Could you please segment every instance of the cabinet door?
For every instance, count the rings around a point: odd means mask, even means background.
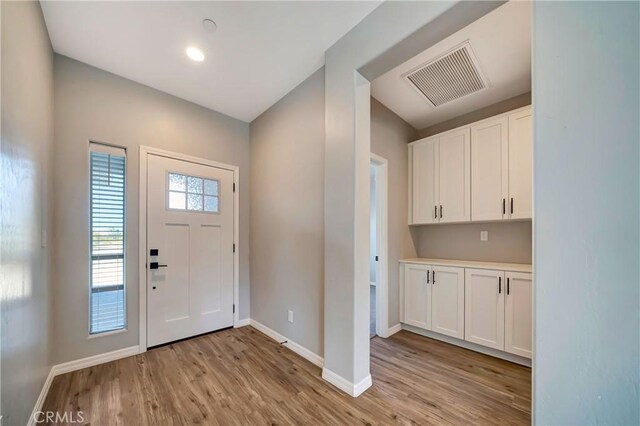
[[[532,218],[532,119],[531,110],[527,109],[513,114],[509,116],[509,190],[508,211],[512,219],[528,218]]]
[[[443,334],[461,339],[465,338],[464,337],[464,268],[434,266],[432,269],[431,284],[432,289],[431,306],[431,330]]]
[[[438,138],[431,138],[415,143],[411,146],[411,172],[412,176],[411,185],[412,189],[411,194],[411,200],[412,224],[417,224],[432,223],[436,221],[435,211],[435,207],[437,203],[436,197],[437,155],[437,150]]]
[[[466,269],[465,274],[465,340],[496,349],[504,350],[504,271]]]
[[[439,142],[439,201],[438,214],[440,222],[453,222],[470,221],[470,204],[471,200],[470,189],[470,127],[442,135]]]
[[[429,330],[431,329],[431,285],[427,283],[427,274],[430,269],[427,265],[404,264],[404,323]]]
[[[484,122],[471,128],[471,217],[472,221],[499,220],[508,217],[506,202],[508,194],[508,117],[502,117],[497,119]]]
[[[532,275],[526,273],[506,272],[506,291],[505,314],[505,351],[528,358],[532,357]]]

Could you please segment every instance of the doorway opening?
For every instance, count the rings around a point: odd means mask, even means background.
[[[387,337],[388,321],[387,313],[388,305],[388,297],[387,286],[388,282],[387,269],[388,260],[387,255],[387,160],[371,152],[370,171],[370,227],[369,274],[370,314],[369,329],[370,339],[376,336]]]

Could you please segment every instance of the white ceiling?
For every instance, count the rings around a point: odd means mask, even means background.
[[[324,64],[324,52],[381,3],[358,1],[326,2],[319,1],[297,2],[260,1],[256,2],[116,2],[42,1],[42,8],[54,50],[61,54],[242,120],[250,122]],[[197,63],[185,56],[185,49],[191,45],[199,47],[206,55],[205,62]],[[202,28],[203,18],[212,18],[218,25],[216,33],[209,33]]]
[[[531,6],[529,2],[512,1],[500,7],[456,33],[381,76],[372,82],[372,96],[392,110],[415,128],[421,129],[473,111],[531,90]],[[482,71],[489,82],[489,88],[443,105],[435,110],[401,75],[445,53],[469,39]]]

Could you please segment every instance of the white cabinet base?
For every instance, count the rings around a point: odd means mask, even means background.
[[[457,346],[494,357],[518,364],[523,366],[530,367],[532,364],[530,359],[506,352],[487,347],[463,340],[458,339],[430,331],[406,324],[401,324],[402,330],[410,332]]]

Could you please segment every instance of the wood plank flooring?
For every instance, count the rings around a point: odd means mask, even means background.
[[[386,340],[378,337],[371,340],[371,369],[374,385],[358,398],[348,396],[321,379],[320,369],[251,327],[243,327],[219,332],[151,350],[143,354],[55,377],[42,411],[83,412],[85,422],[94,425],[172,425],[195,424],[230,425],[349,424],[530,424],[531,369],[403,331]]]

